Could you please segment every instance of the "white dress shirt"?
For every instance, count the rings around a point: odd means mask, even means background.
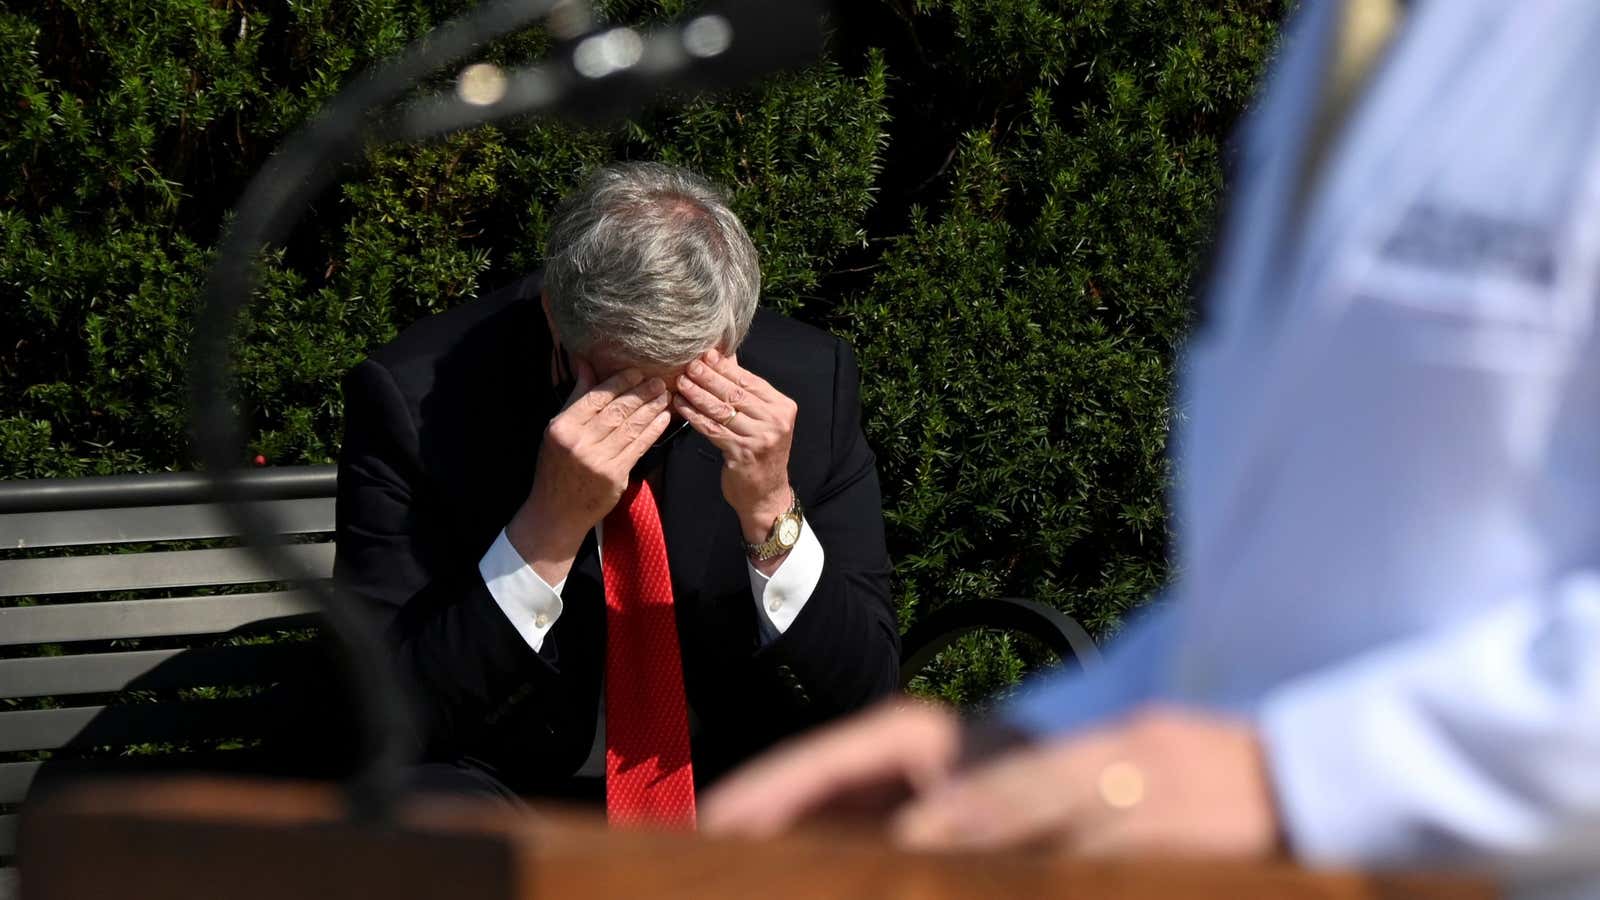
[[[479,572],[495,602],[532,649],[537,653],[563,611],[562,593],[566,580],[551,586],[527,564],[502,530],[480,561]],[[757,607],[758,641],[762,647],[774,640],[792,624],[812,594],[823,572],[824,550],[805,519],[797,542],[772,576],[767,576],[746,560],[752,598]],[[602,691],[591,750],[575,775],[595,779],[605,775],[605,703]],[[603,554],[604,538],[602,525],[595,526],[597,556]],[[689,711],[691,734],[699,730],[692,707]]]
[[[530,647],[537,653],[562,613],[564,581],[550,586],[524,561],[503,530],[479,562],[479,571],[492,597]],[[780,636],[797,617],[819,582],[824,567],[824,551],[807,522],[803,520],[798,542],[770,577],[746,561],[752,598],[758,609],[759,638],[763,646]],[[597,526],[597,552],[603,552],[603,529]]]
[[[1288,204],[1334,3],[1304,4],[1260,101],[1241,131],[1241,172],[1203,322],[1185,350],[1174,497],[1178,579],[1162,602],[1117,642],[1100,672],[1044,680],[1025,691],[1006,713],[1022,727],[1057,734],[1158,700],[1248,717],[1258,724],[1291,848],[1308,863],[1368,866],[1481,864],[1495,867],[1520,894],[1600,897],[1600,327],[1600,4],[1589,0],[1419,0],[1331,157],[1304,222],[1290,223]]]

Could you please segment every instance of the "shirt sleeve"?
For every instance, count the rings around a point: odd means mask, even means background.
[[[521,558],[503,530],[479,562],[479,571],[493,599],[529,646],[537,652],[563,610],[562,593],[566,580],[551,587]],[[760,612],[758,623],[763,645],[775,639],[785,631],[804,607],[820,579],[825,559],[823,548],[808,524],[803,521],[798,543],[772,576],[763,575],[753,564],[747,564],[752,596]]]
[[[528,645],[536,652],[540,650],[545,637],[564,610],[561,595],[566,579],[554,586],[548,585],[520,555],[503,530],[479,562],[479,571],[489,592],[496,603]]]
[[[1259,712],[1259,723],[1287,835],[1298,857],[1314,864],[1375,866],[1468,859],[1493,862],[1514,879],[1522,869],[1543,874],[1592,863],[1594,848],[1600,845],[1600,635],[1600,574],[1563,578],[1543,592],[1512,599],[1454,628],[1381,649],[1281,686],[1267,696]]]
[[[768,576],[759,571],[753,563],[747,563],[751,592],[759,612],[758,623],[762,645],[769,643],[785,632],[802,610],[821,579],[825,563],[823,547],[811,529],[809,522],[802,518],[801,531],[798,541],[774,573]]]

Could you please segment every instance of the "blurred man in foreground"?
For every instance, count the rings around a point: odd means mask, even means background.
[[[1302,5],[1262,98],[1240,133],[1240,173],[1201,320],[1186,351],[1176,502],[1178,580],[1164,603],[1122,637],[1103,670],[1041,681],[990,720],[966,727],[948,710],[889,705],[767,757],[732,777],[708,802],[704,825],[713,832],[769,835],[841,802],[883,797],[894,835],[914,848],[982,848],[1040,844],[1082,854],[1185,854],[1368,866],[1488,864],[1519,886],[1588,892],[1600,871],[1600,345],[1600,5],[1587,0],[1343,0]]]
[[[420,787],[501,796],[585,792],[602,778],[611,820],[689,826],[695,819],[695,788],[783,736],[868,704],[894,689],[899,636],[887,596],[888,566],[875,461],[859,426],[858,374],[850,348],[831,336],[757,307],[760,277],[754,245],[718,192],[692,173],[651,163],[602,168],[569,198],[550,226],[545,270],[493,295],[420,322],[353,370],[346,383],[347,427],[340,463],[336,576],[387,624],[398,664],[416,689],[425,758]]]

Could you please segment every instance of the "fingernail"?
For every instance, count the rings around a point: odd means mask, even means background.
[[[717,349],[713,348],[708,350],[705,355],[709,361],[713,364],[720,360],[721,356]]]
[[[665,391],[667,385],[660,377],[651,379],[647,387],[648,390],[653,393],[659,393]]]

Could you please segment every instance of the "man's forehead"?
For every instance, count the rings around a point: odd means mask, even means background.
[[[594,368],[596,378],[602,381],[628,368],[637,369],[647,377],[661,377],[669,383],[687,368],[687,363],[669,366],[656,363],[639,362],[612,348],[603,345],[593,348],[587,355]]]

